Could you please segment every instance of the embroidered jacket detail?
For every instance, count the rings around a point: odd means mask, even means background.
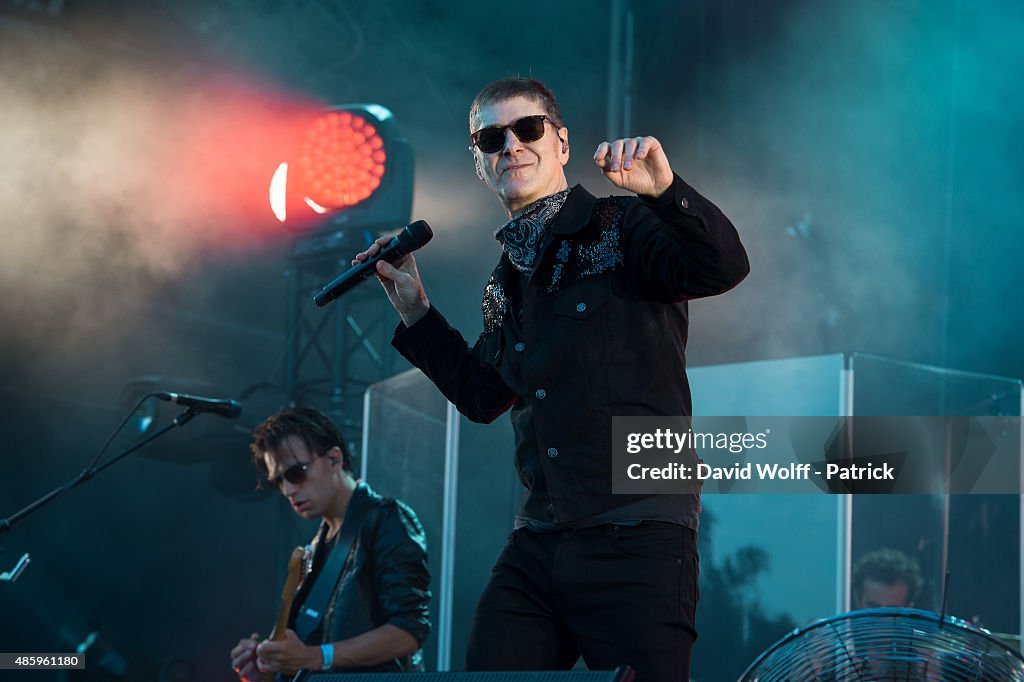
[[[567,240],[563,240],[557,251],[555,257],[555,263],[552,269],[552,273],[550,282],[547,288],[549,292],[556,288],[563,274],[570,257],[570,242]]]
[[[500,327],[507,308],[507,299],[503,288],[493,274],[485,286],[482,304],[483,322],[483,334],[487,334]]]
[[[559,291],[583,279],[596,276],[620,267],[624,262],[621,244],[620,226],[630,197],[608,197],[597,200],[592,217],[589,238],[564,239],[556,250],[545,290],[549,294]]]

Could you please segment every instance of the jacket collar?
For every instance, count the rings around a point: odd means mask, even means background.
[[[339,529],[339,535],[343,532],[345,523],[347,523],[349,518],[355,516],[354,512],[363,505],[370,503],[371,499],[375,494],[366,482],[359,480],[354,488],[347,506],[343,523],[342,529]],[[326,536],[328,529],[326,521],[321,521],[319,531],[313,541],[318,544],[323,541]]]
[[[552,224],[550,233],[559,236],[565,236],[575,234],[588,224],[597,199],[578,183],[571,190],[564,204]]]
[[[566,200],[553,222],[539,250],[535,264],[541,263],[547,250],[553,241],[555,236],[562,237],[568,236],[578,233],[589,223],[596,201],[596,197],[588,192],[582,185],[578,184],[572,187]],[[518,271],[503,250],[498,264],[492,274],[506,291],[511,285],[511,279],[517,275]],[[536,266],[528,279],[532,281],[538,269]]]

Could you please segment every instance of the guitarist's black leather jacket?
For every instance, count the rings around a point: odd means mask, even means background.
[[[354,491],[346,515],[353,515],[357,506],[369,505],[359,533],[354,542],[318,628],[306,636],[306,643],[313,645],[344,640],[386,624],[391,624],[412,634],[422,646],[430,631],[428,604],[431,596],[425,534],[413,510],[398,500],[382,497],[361,481]],[[325,542],[326,524],[322,525],[307,551],[303,579],[296,594],[288,626],[294,629],[296,618],[333,546]],[[411,656],[392,660],[362,671],[379,672],[416,670],[420,668],[420,651]]]

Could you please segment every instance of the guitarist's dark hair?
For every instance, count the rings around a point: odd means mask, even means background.
[[[295,436],[302,440],[308,449],[317,456],[323,456],[334,447],[338,447],[342,453],[342,468],[349,473],[353,473],[353,461],[351,453],[340,433],[329,417],[317,409],[309,407],[293,407],[283,409],[269,417],[255,428],[250,448],[256,467],[265,477],[268,473],[264,453],[278,451],[284,440],[291,436]]]

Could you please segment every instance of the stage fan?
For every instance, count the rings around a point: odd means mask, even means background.
[[[741,677],[739,682],[886,682],[890,681],[1007,682],[1024,681],[1024,661],[1020,654],[999,641],[989,632],[960,619],[931,612],[904,608],[880,608],[850,612],[819,621],[790,633],[760,655]]]

